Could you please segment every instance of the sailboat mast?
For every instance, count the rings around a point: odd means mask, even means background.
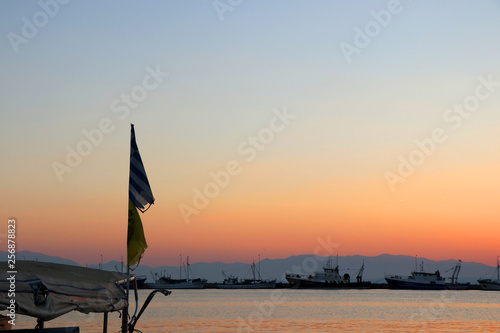
[[[338,257],[338,253],[336,256],[336,264],[335,271],[339,276],[340,274],[339,268]]]
[[[259,263],[258,261],[258,276],[259,280],[262,280],[260,266],[261,261],[260,257],[260,253],[258,256]]]
[[[179,280],[183,279],[182,278],[182,254],[180,254],[180,258],[179,271]]]
[[[500,281],[500,267],[499,256],[497,256],[497,281]]]

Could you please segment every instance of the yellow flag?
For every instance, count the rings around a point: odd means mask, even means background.
[[[128,225],[127,244],[127,263],[129,267],[138,264],[146,248],[148,247],[145,238],[142,222],[136,207],[130,199],[129,201]]]

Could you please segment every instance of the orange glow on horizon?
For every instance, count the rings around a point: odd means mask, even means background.
[[[192,194],[174,196],[170,187],[153,187],[157,201],[149,211],[141,216],[149,246],[141,263],[152,266],[177,265],[179,254],[189,255],[192,261],[249,262],[260,254],[262,258],[285,258],[289,256],[313,253],[318,244],[318,238],[330,237],[339,246],[335,255],[361,255],[374,256],[384,253],[414,255],[436,260],[455,259],[480,262],[490,265],[498,253],[498,239],[494,236],[500,232],[497,207],[494,202],[495,194],[492,189],[500,188],[500,178],[491,176],[500,168],[498,164],[457,169],[421,172],[408,179],[395,193],[391,193],[381,174],[376,177],[359,175],[322,177],[310,175],[302,179],[281,165],[264,163],[266,168],[249,167],[204,208],[186,224],[177,206],[181,202],[191,204]],[[19,248],[71,259],[83,265],[99,263],[101,253],[106,261],[115,260],[120,261],[125,252],[126,224],[126,185],[113,185],[96,195],[97,189],[84,187],[84,177],[71,186],[81,187],[83,191],[68,193],[60,191],[58,199],[61,204],[56,210],[33,201],[28,203],[30,209],[17,217],[19,221]],[[36,221],[25,228],[25,221]]]

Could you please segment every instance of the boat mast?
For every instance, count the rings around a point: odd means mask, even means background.
[[[497,281],[500,281],[500,267],[499,256],[497,256]]]
[[[182,254],[180,254],[180,258],[179,271],[180,275],[179,273],[179,280],[183,279],[182,278]]]
[[[260,253],[258,256],[258,261],[259,259],[258,264],[258,274],[259,280],[262,280],[260,266],[261,259],[260,258]]]
[[[187,276],[186,280],[189,281],[189,265],[190,267],[189,262],[189,256],[187,256],[186,271],[186,276]]]

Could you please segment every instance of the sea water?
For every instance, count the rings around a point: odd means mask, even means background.
[[[201,290],[173,290],[170,296],[157,294],[135,327],[142,332],[325,332],[500,332],[500,292],[490,291],[451,291],[361,290],[313,290],[291,289],[256,290],[228,290],[205,289]],[[73,312],[60,318],[45,323],[45,327],[79,326],[82,332],[102,332],[103,314],[87,315]],[[119,332],[122,323],[118,313],[109,313],[108,332]],[[19,315],[16,328],[33,328],[36,320]],[[147,297],[150,290],[139,290],[139,300],[141,304]]]

